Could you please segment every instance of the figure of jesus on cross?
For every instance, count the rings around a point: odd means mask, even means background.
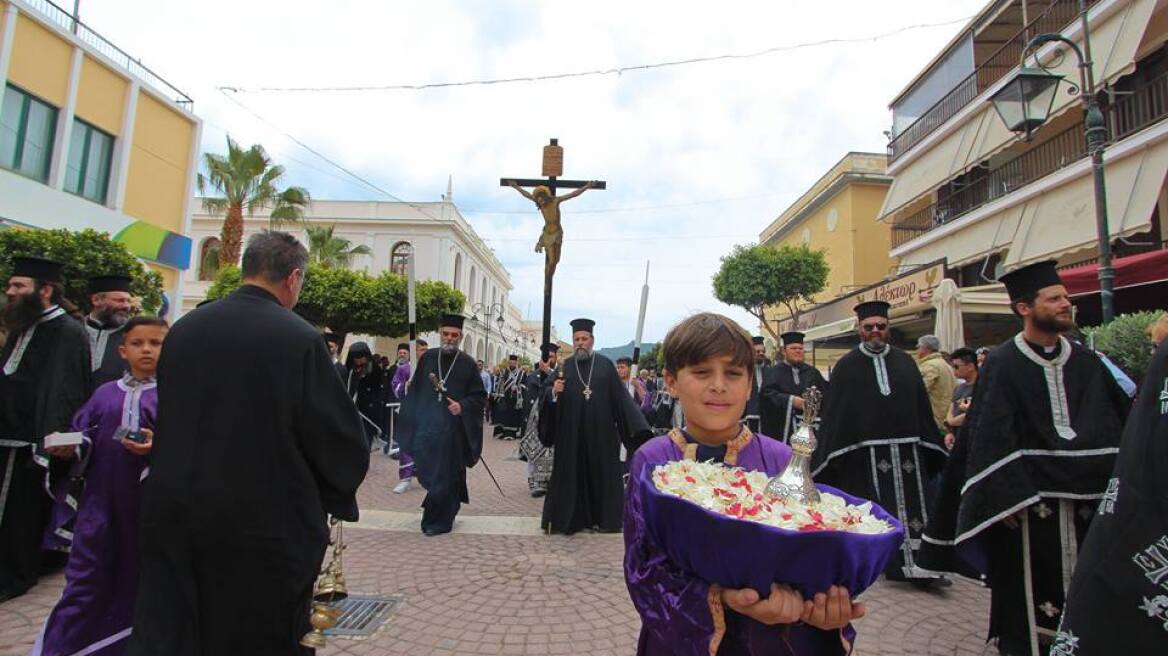
[[[545,253],[543,333],[543,343],[550,342],[552,281],[562,253],[563,232],[560,204],[578,196],[590,189],[606,189],[605,181],[558,180],[558,176],[562,175],[563,149],[558,144],[558,140],[553,138],[548,146],[544,146],[543,173],[546,179],[523,179],[503,178],[500,185],[513,188],[536,205],[544,218],[544,228],[535,246],[535,252]],[[560,196],[555,195],[557,187],[574,188],[573,192]],[[534,187],[529,193],[524,187]]]

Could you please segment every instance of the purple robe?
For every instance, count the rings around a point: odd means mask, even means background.
[[[624,513],[625,559],[625,577],[632,601],[643,621],[637,652],[638,656],[707,656],[716,633],[714,611],[710,602],[710,583],[680,570],[654,541],[648,529],[638,486],[629,484]],[[854,630],[849,626],[843,631],[822,631],[806,625],[786,626],[767,626],[724,607],[725,634],[720,638],[719,656],[789,654],[802,656],[846,653],[845,644],[854,641]],[[755,434],[737,453],[737,465],[747,470],[764,471],[771,475],[778,474],[790,459],[790,448],[783,443]],[[647,469],[684,458],[684,454],[667,434],[650,440],[637,450],[630,465],[630,477],[644,476]]]
[[[65,572],[66,586],[60,599],[47,620],[31,656],[63,656],[90,649],[84,653],[111,656],[124,653],[129,635],[139,573],[139,536],[142,483],[148,472],[148,459],[130,453],[114,435],[122,425],[133,430],[154,427],[158,404],[156,383],[136,381],[128,378],[102,385],[75,415],[72,429],[83,431],[92,442],[86,472],[86,482],[74,524],[73,545]]]
[[[400,400],[404,400],[407,391],[407,387],[411,374],[411,365],[408,361],[398,366],[392,379],[392,389],[395,396]],[[411,480],[414,476],[414,459],[399,445],[399,466],[398,471],[400,481]]]

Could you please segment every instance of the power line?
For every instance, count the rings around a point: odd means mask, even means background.
[[[640,211],[650,211],[666,209],[673,209],[758,199],[763,198],[769,198],[778,195],[778,192],[756,195],[702,200],[683,203],[641,206],[616,207],[589,209],[579,209],[573,210],[573,214],[593,214],[616,213]],[[507,215],[528,214],[532,210],[494,210],[462,208],[462,212],[472,214],[486,214]]]
[[[913,24],[873,36],[853,38],[834,38],[773,47],[747,53],[731,53],[609,68],[601,68],[563,73],[429,83],[317,87],[260,87],[252,89],[243,87],[221,86],[219,91],[237,93],[308,92],[412,91],[456,87],[497,85],[528,82],[535,82],[620,74],[722,61],[758,58],[774,54],[828,45],[871,42],[882,40],[906,32],[937,27],[943,27],[966,22],[972,17],[967,17],[936,23]]]

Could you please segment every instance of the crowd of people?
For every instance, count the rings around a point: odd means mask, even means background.
[[[328,540],[328,519],[357,520],[357,495],[374,449],[399,459],[396,493],[406,492],[415,479],[425,490],[419,529],[428,537],[450,533],[468,496],[467,469],[480,465],[485,428],[498,440],[516,440],[532,496],[544,498],[541,525],[548,534],[624,532],[628,592],[642,620],[638,654],[847,654],[858,639],[852,623],[867,611],[842,585],[808,596],[778,581],[767,595],[700,579],[674,561],[650,529],[650,511],[634,484],[656,466],[681,459],[715,461],[777,475],[791,458],[790,438],[802,425],[807,403],[822,403],[813,426],[820,442],[811,463],[816,481],[879,504],[903,525],[905,538],[883,576],[942,596],[954,576],[969,577],[992,590],[988,635],[1000,653],[1061,656],[1148,652],[1168,623],[1168,496],[1164,489],[1168,431],[1168,316],[1151,328],[1149,348],[1159,343],[1145,381],[1134,382],[1104,355],[1078,342],[1069,299],[1052,261],[1027,266],[1001,277],[1023,329],[1001,345],[943,353],[937,337],[921,336],[913,354],[892,345],[888,303],[872,300],[855,307],[859,342],[825,375],[805,361],[804,334],[785,332],[773,363],[763,341],[717,313],[697,313],[675,326],[665,338],[661,371],[596,353],[594,320],[573,319],[571,350],[544,343],[538,363],[526,368],[515,355],[496,369],[462,352],[463,316],[442,315],[437,345],[400,343],[392,360],[359,341],[347,346],[294,315],[308,253],[288,234],[265,231],[248,241],[239,290],[183,316],[173,327],[157,317],[131,316],[130,279],[113,273],[91,279],[86,317],[64,297],[62,264],[33,257],[15,257],[2,319],[7,332],[0,365],[0,602],[22,596],[46,572],[65,567],[66,588],[37,639],[33,654],[304,654],[312,590]],[[253,595],[227,594],[244,581]]]

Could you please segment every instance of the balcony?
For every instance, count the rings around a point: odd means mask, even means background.
[[[959,82],[916,120],[899,133],[892,136],[888,146],[888,160],[890,165],[939,128],[977,98],[983,92],[1018,66],[1023,48],[1034,35],[1046,32],[1060,32],[1079,17],[1078,0],[1050,0],[1049,4],[1029,0],[1028,7],[1032,12],[1039,6],[1047,4],[1037,16],[983,59],[976,57],[980,60],[973,72]],[[974,42],[976,51],[994,41],[982,41],[976,36]],[[1087,0],[1088,9],[1100,0]]]
[[[960,190],[952,183],[938,192],[938,200],[894,222],[892,230],[892,248],[897,248],[972,211],[1063,168],[1087,156],[1083,124],[1078,121],[1015,157],[990,168],[968,172],[958,179],[964,178]],[[1120,97],[1104,109],[1112,142],[1125,138],[1168,117],[1168,73],[1164,73]]]
[[[73,33],[75,37],[116,65],[149,85],[186,111],[193,111],[193,102],[191,98],[135,59],[50,0],[23,0],[26,4],[32,7],[50,22],[55,24],[65,31]]]

